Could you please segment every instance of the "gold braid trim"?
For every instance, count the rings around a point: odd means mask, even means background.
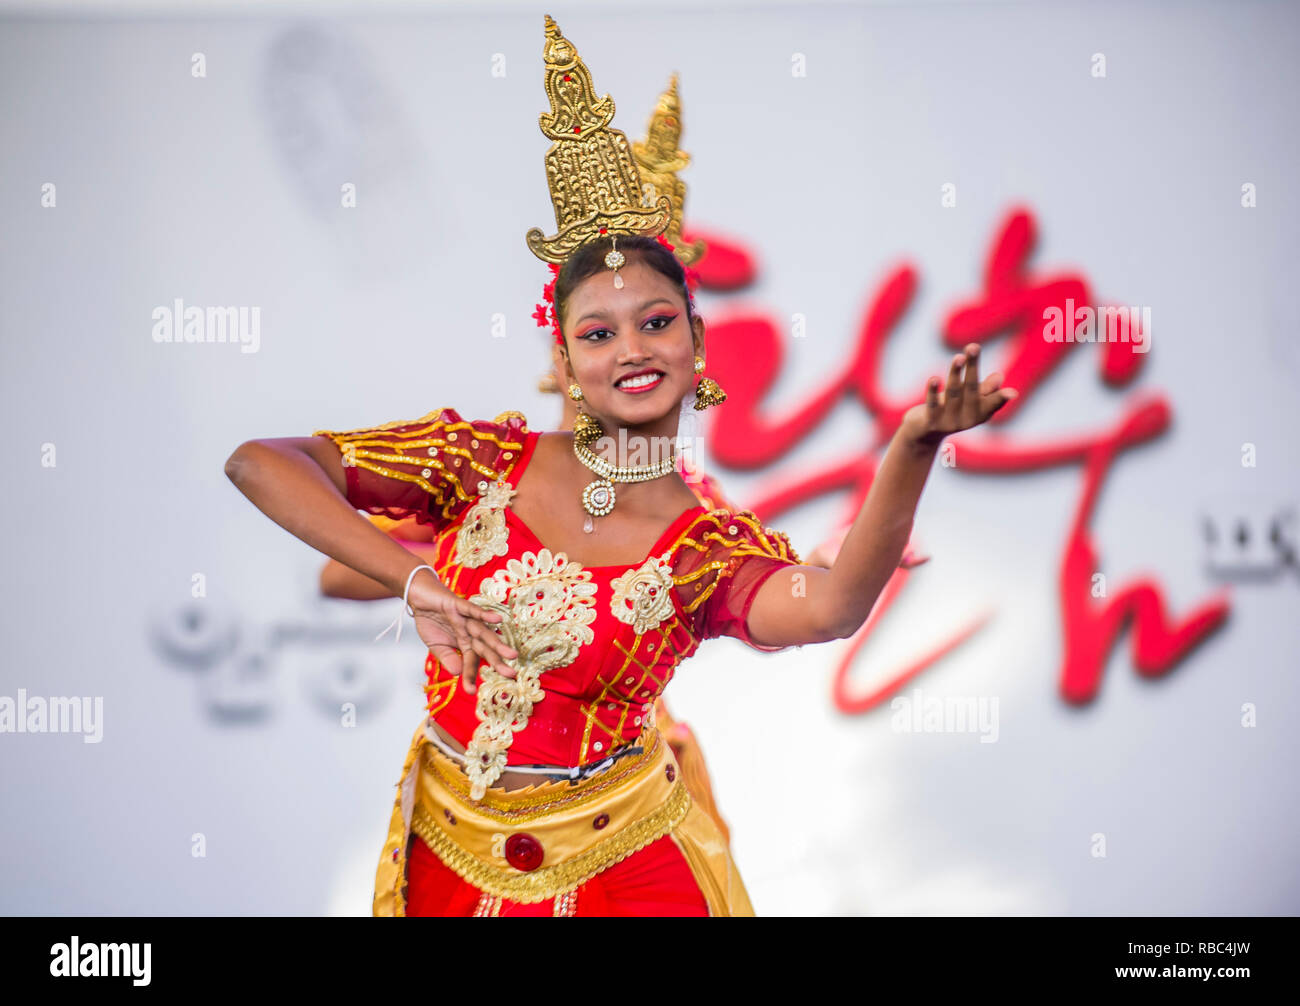
[[[415,420],[399,420],[377,426],[344,431],[315,430],[313,436],[327,436],[341,452],[345,464],[363,468],[388,478],[417,485],[434,499],[441,508],[443,519],[450,519],[455,501],[468,502],[477,497],[477,493],[467,493],[454,466],[443,464],[435,455],[450,455],[464,459],[472,470],[491,482],[506,477],[518,461],[524,441],[501,438],[482,421],[438,422],[437,418],[445,412],[446,408],[433,411]],[[472,450],[455,444],[460,430],[468,431],[472,439],[495,444],[500,450],[499,455],[511,450],[513,457],[498,469],[479,462]],[[525,431],[528,423],[522,413],[511,410],[500,414],[492,425],[500,425],[513,416],[523,420]],[[420,475],[387,468],[387,464],[405,464],[420,467]],[[417,427],[396,436],[386,435],[402,427]],[[454,495],[450,500],[446,488],[451,488]],[[407,454],[418,449],[419,454]]]
[[[454,843],[418,803],[414,809],[411,827],[453,872],[483,892],[519,903],[535,903],[552,898],[583,883],[669,832],[683,821],[692,804],[689,792],[679,776],[666,801],[655,811],[566,862],[524,873],[514,869],[489,865]]]
[[[785,560],[800,565],[802,561],[786,534],[764,526],[751,510],[732,511],[724,507],[710,511],[703,519],[715,523],[715,528],[693,536],[686,544],[700,552],[708,551],[710,542],[718,542],[729,550],[727,558],[714,560],[688,574],[672,577],[676,586],[684,586],[700,580],[712,571],[717,571],[703,590],[683,606],[686,614],[693,614],[704,601],[708,599],[721,582],[733,574],[743,558],[753,556]],[[751,535],[756,541],[747,540]]]

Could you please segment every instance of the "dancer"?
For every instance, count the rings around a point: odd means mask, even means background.
[[[689,164],[690,156],[680,149],[682,114],[676,73],[656,102],[643,140],[632,145],[634,159],[643,185],[672,196],[672,218],[665,237],[678,240],[674,252],[685,266],[700,260],[706,249],[705,242],[680,240],[687,186],[676,174]],[[730,829],[718,808],[702,747],[688,723],[671,715],[663,695],[655,701],[655,721],[677,760],[690,795],[712,817],[725,841],[730,842]],[[363,600],[384,599],[392,596],[383,585],[329,558],[321,574],[321,592],[330,597]],[[371,522],[424,561],[433,561],[436,551],[431,530],[413,518],[402,521],[372,515]],[[678,472],[704,507],[737,509],[726,497],[717,479],[688,462],[686,453],[679,454]],[[538,390],[547,394],[560,394],[564,368],[562,336],[549,320],[551,311],[539,305],[542,326],[553,336],[549,345],[551,367],[538,380]],[[563,394],[558,431],[572,430],[577,414],[576,402]],[[822,546],[809,556],[809,564],[830,567],[829,546]],[[429,654],[424,671],[431,679],[435,674],[433,656]],[[692,270],[687,271],[688,287],[693,290],[697,284]]]
[[[428,719],[417,729],[405,762],[376,879],[375,915],[752,915],[753,907],[717,825],[691,798],[654,718],[654,701],[680,665],[706,640],[727,634],[765,652],[847,637],[861,626],[904,551],[920,493],[942,438],[984,422],[1014,395],[997,374],[979,381],[976,344],[953,357],[945,388],[931,377],[923,401],[907,411],[831,569],[803,564],[786,536],[743,510],[702,506],[678,473],[673,443],[696,376],[705,369],[705,324],[695,311],[682,266],[666,244],[672,201],[663,193],[647,207],[625,136],[611,127],[613,102],[595,95],[586,66],[549,16],[545,22],[547,173],[559,229],[551,239],[534,229],[526,238],[535,255],[560,268],[551,289],[569,396],[582,405],[572,433],[534,431],[519,411],[470,421],[448,406],[412,421],[245,443],[227,461],[227,473],[251,501],[296,537],[399,594],[434,659]],[[430,525],[436,554],[426,565],[352,510]],[[726,399],[717,383],[704,376],[693,390],[697,410]]]

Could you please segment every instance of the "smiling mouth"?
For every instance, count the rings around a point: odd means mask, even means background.
[[[620,380],[614,386],[623,391],[636,392],[648,390],[658,385],[665,378],[661,372],[654,372]]]

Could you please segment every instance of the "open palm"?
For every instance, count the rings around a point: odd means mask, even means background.
[[[908,410],[904,415],[902,423],[908,434],[919,443],[937,445],[944,437],[984,423],[999,409],[1019,393],[1014,389],[1001,387],[1003,376],[999,371],[990,375],[981,384],[978,373],[979,343],[968,343],[964,352],[956,354],[950,367],[946,387],[939,391],[939,378],[931,377],[927,383],[926,400]]]

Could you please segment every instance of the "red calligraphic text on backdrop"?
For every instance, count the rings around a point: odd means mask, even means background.
[[[1227,619],[1227,593],[1202,601],[1181,618],[1172,617],[1156,576],[1139,577],[1094,600],[1091,589],[1099,558],[1088,525],[1106,476],[1121,453],[1159,437],[1168,428],[1172,409],[1161,395],[1141,395],[1125,404],[1109,428],[1035,443],[1015,441],[1000,432],[1072,352],[1095,353],[1100,378],[1111,388],[1121,388],[1136,379],[1148,355],[1138,350],[1139,331],[1124,330],[1122,339],[1093,342],[1052,341],[1044,337],[1045,318],[1053,308],[1068,314],[1076,304],[1094,305],[1090,283],[1077,271],[1036,272],[1027,264],[1036,243],[1037,223],[1028,209],[1011,210],[990,243],[979,292],[950,310],[940,327],[942,343],[955,350],[974,340],[984,347],[997,342],[999,354],[981,352],[981,373],[1003,372],[1005,385],[1020,392],[982,428],[947,438],[956,471],[977,474],[1021,474],[1073,463],[1083,470],[1082,492],[1063,547],[1058,584],[1064,639],[1058,687],[1066,701],[1085,704],[1097,696],[1107,657],[1131,617],[1133,621],[1132,659],[1140,674],[1153,678],[1166,674]],[[783,365],[783,334],[759,311],[737,312],[709,323],[709,372],[729,394],[711,429],[710,451],[722,467],[749,471],[774,465],[812,436],[844,396],[855,398],[871,421],[859,444],[816,470],[782,482],[748,505],[765,521],[835,491],[848,490],[846,521],[859,512],[876,471],[876,453],[889,444],[906,410],[924,399],[924,378],[913,393],[892,394],[879,386],[881,362],[889,340],[915,295],[918,271],[907,263],[895,267],[872,294],[845,364],[792,406],[769,412],[763,404]],[[911,571],[897,571],[836,670],[832,698],[843,712],[862,712],[879,705],[907,681],[962,644],[992,615],[988,611],[967,622],[867,694],[854,694],[849,678],[853,658],[904,586]],[[698,268],[704,289],[736,289],[756,273],[755,257],[729,241],[716,238]]]

